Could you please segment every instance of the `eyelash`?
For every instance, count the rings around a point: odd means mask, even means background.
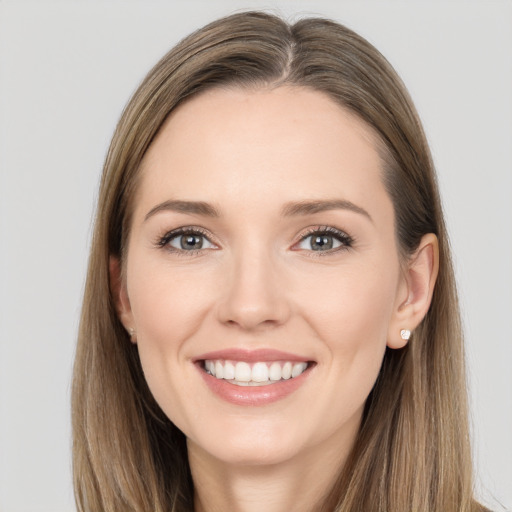
[[[165,249],[178,256],[192,256],[199,255],[204,249],[195,249],[187,251],[182,249],[175,248],[169,245],[169,242],[177,237],[185,235],[198,235],[203,237],[210,241],[210,235],[206,230],[196,227],[191,226],[187,227],[184,227],[173,230],[167,233],[158,239],[156,245],[160,248]]]
[[[342,244],[338,247],[324,251],[315,251],[311,250],[307,251],[309,257],[322,257],[331,255],[340,251],[345,251],[351,249],[354,243],[354,238],[343,231],[337,229],[330,226],[316,226],[308,230],[303,234],[301,236],[299,241],[296,245],[313,235],[321,236],[326,235],[330,236],[338,240]]]
[[[342,244],[338,247],[324,251],[314,251],[312,250],[306,251],[310,257],[321,257],[331,255],[338,252],[350,249],[354,243],[354,239],[346,233],[330,226],[316,226],[307,230],[294,245],[295,246],[302,242],[312,235],[322,236],[327,235],[336,239]],[[156,245],[159,248],[165,249],[176,255],[187,257],[199,255],[204,249],[183,250],[175,248],[169,245],[169,242],[177,237],[185,235],[198,235],[203,237],[213,244],[210,239],[210,235],[205,229],[191,226],[178,228],[169,232],[157,240]]]

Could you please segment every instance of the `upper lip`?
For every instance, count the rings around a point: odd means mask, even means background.
[[[210,352],[198,356],[194,358],[194,362],[205,360],[229,360],[251,362],[283,361],[298,362],[311,361],[310,358],[291,353],[268,348],[254,349],[253,350],[237,348],[229,348]]]

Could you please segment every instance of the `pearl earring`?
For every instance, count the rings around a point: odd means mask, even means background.
[[[133,327],[129,327],[128,330],[129,335],[132,342],[135,341],[136,341],[135,333],[135,329]]]
[[[409,340],[411,335],[411,331],[406,329],[402,329],[400,333],[402,339],[405,340]]]

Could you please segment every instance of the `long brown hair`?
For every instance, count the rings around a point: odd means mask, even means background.
[[[283,84],[306,87],[322,92],[363,119],[378,135],[386,188],[394,204],[397,240],[402,256],[413,253],[425,233],[435,233],[439,239],[440,271],[429,312],[404,350],[387,350],[378,379],[367,401],[360,431],[347,463],[322,508],[327,511],[359,512],[468,512],[482,509],[473,501],[471,456],[469,443],[463,345],[455,283],[433,164],[421,123],[402,82],[385,58],[368,42],[344,26],[325,19],[303,19],[291,25],[277,17],[261,12],[244,12],[215,21],[181,41],[149,73],[127,105],[118,124],[104,166],[82,312],[74,372],[72,405],[73,425],[73,462],[76,499],[79,511],[193,511],[193,486],[189,469],[184,436],[157,406],[144,380],[137,352],[118,319],[109,285],[109,256],[123,257],[130,226],[131,209],[141,160],[168,115],[183,101],[212,87],[274,87]]]

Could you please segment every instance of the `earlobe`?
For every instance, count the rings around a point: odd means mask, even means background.
[[[388,347],[393,348],[402,348],[407,344],[412,332],[421,322],[427,313],[430,306],[439,268],[439,249],[437,236],[431,233],[423,236],[417,250],[411,257],[404,272],[403,281],[398,294],[393,318],[390,324],[388,336]]]
[[[136,342],[136,332],[134,326],[134,322],[129,299],[122,273],[120,259],[110,255],[109,264],[110,287],[117,314],[121,322],[129,334],[132,342]]]

